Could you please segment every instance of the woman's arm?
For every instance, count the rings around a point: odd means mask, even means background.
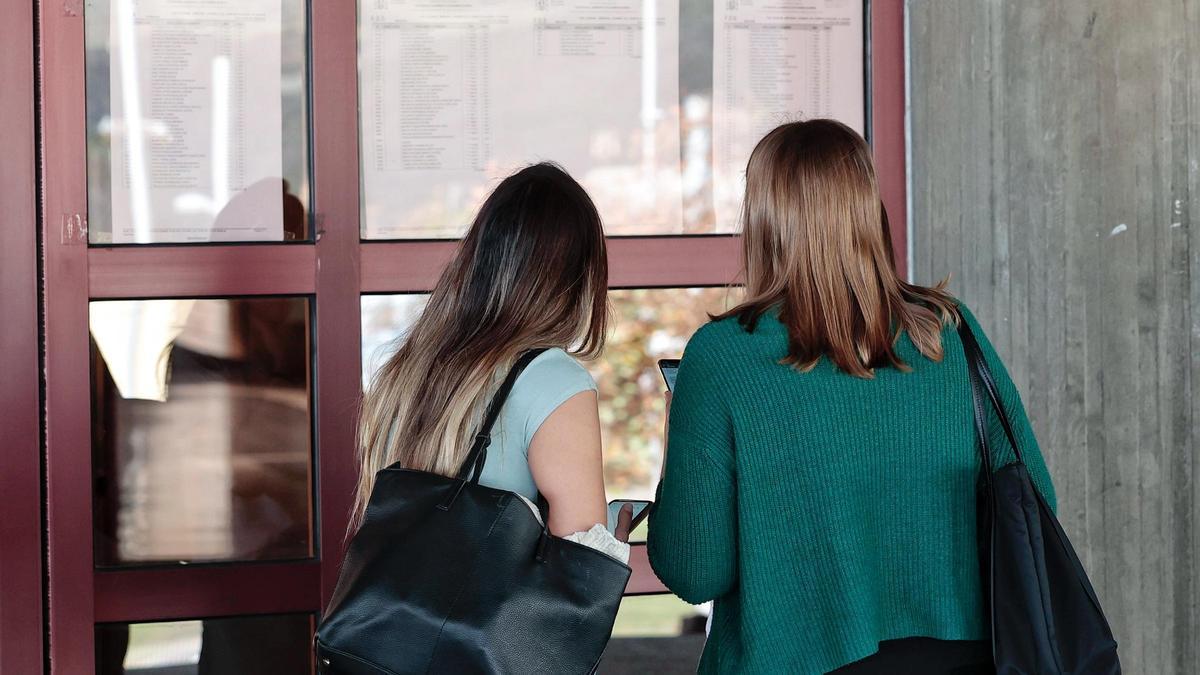
[[[719,373],[706,346],[701,330],[691,341],[682,362],[670,407],[666,459],[656,501],[649,518],[648,553],[652,568],[668,588],[687,602],[699,604],[728,593],[737,584],[737,565],[736,490],[733,430]]]
[[[549,527],[556,537],[586,531],[595,524],[607,524],[607,506],[604,487],[600,430],[597,395],[592,389],[573,395],[555,409],[541,424],[529,444],[528,459],[531,472],[539,491],[550,504]]]

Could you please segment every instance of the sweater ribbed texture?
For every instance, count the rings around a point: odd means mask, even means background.
[[[823,673],[873,654],[882,640],[921,636],[950,640],[986,639],[976,545],[975,486],[980,466],[965,357],[955,328],[948,326],[941,333],[946,356],[938,363],[923,357],[904,334],[895,347],[912,372],[880,367],[872,380],[847,375],[825,357],[808,373],[780,364],[787,351],[787,332],[773,313],[764,316],[752,334],[732,319],[709,323],[692,336],[682,360],[672,404],[667,462],[657,501],[649,519],[649,559],[656,573],[673,592],[694,605],[715,599],[713,625],[699,668],[700,673]],[[1034,482],[1053,508],[1056,496],[1016,388],[973,316],[963,308],[994,374]],[[989,427],[997,467],[1013,459],[998,419],[992,414]]]

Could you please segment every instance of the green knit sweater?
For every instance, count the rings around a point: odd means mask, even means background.
[[[873,654],[882,640],[921,636],[952,640],[986,639],[976,547],[975,488],[979,467],[966,362],[955,328],[948,326],[941,333],[946,356],[938,363],[922,356],[905,334],[898,338],[897,353],[913,371],[880,368],[871,380],[844,374],[826,357],[807,373],[779,363],[787,353],[787,331],[771,313],[749,334],[733,319],[709,323],[691,337],[680,367],[671,411],[667,458],[656,504],[649,518],[649,559],[666,587],[692,604],[715,600],[711,633],[698,669],[703,673],[823,673]],[[1056,504],[1052,484],[1016,389],[976,320],[963,308],[993,372],[1035,484],[1050,503]],[[990,430],[998,466],[1013,458],[994,414]]]

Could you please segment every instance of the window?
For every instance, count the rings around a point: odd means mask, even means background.
[[[294,0],[223,0],[198,4],[174,3],[163,0],[88,0],[86,7],[86,41],[88,236],[92,244],[203,243],[245,241],[292,241],[308,239],[309,182],[307,73],[305,4]]]
[[[597,382],[605,463],[605,480],[609,498],[652,499],[661,465],[664,416],[664,385],[656,363],[661,358],[678,358],[692,333],[713,313],[723,311],[734,291],[721,287],[702,288],[615,289],[609,292],[612,320],[605,351],[597,360],[585,363]],[[394,349],[423,308],[425,294],[365,295],[362,300],[362,361],[364,365],[364,385]]]
[[[115,300],[91,302],[94,505],[97,566],[138,564],[308,558],[313,553],[311,494],[311,437],[309,357],[309,304],[305,298]]]
[[[312,616],[303,614],[221,618],[161,622],[101,624],[96,628],[96,673],[103,675],[215,675],[219,673],[254,673],[258,675],[291,675],[311,671]]]
[[[618,612],[611,640],[605,651],[600,668],[602,672],[631,673],[660,673],[693,672],[699,660],[706,638],[706,627],[710,606],[693,606],[670,594],[625,597]]]
[[[363,184],[362,235],[364,239],[452,238],[462,235],[480,202],[498,180],[523,164],[550,159],[561,163],[592,194],[609,235],[691,234],[735,231],[745,161],[758,138],[781,121],[807,117],[836,117],[865,133],[864,4],[839,0],[777,6],[747,1],[660,0],[603,4],[494,0],[453,3],[411,3],[383,0],[363,3],[359,15],[359,127]]]

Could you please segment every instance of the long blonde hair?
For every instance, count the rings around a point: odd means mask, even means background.
[[[781,125],[770,132],[756,145],[748,162],[742,220],[746,298],[739,306],[715,318],[734,316],[750,330],[771,307],[779,307],[779,318],[789,332],[789,350],[784,362],[807,371],[826,355],[844,372],[869,379],[876,367],[885,365],[908,370],[893,348],[899,334],[905,331],[921,354],[936,361],[942,359],[941,326],[958,321],[954,301],[944,290],[946,280],[930,288],[907,283],[896,274],[887,224],[869,148],[860,135],[837,120],[818,119]]]
[[[359,475],[350,531],[361,523],[377,471],[393,464],[448,476],[458,472],[488,401],[503,376],[523,351],[538,347],[563,347],[587,359],[603,349],[607,319],[607,257],[600,217],[585,190],[558,166],[544,163],[528,167],[503,180],[482,205],[458,251],[441,276],[425,308],[397,350],[380,369],[364,396],[358,430]]]

